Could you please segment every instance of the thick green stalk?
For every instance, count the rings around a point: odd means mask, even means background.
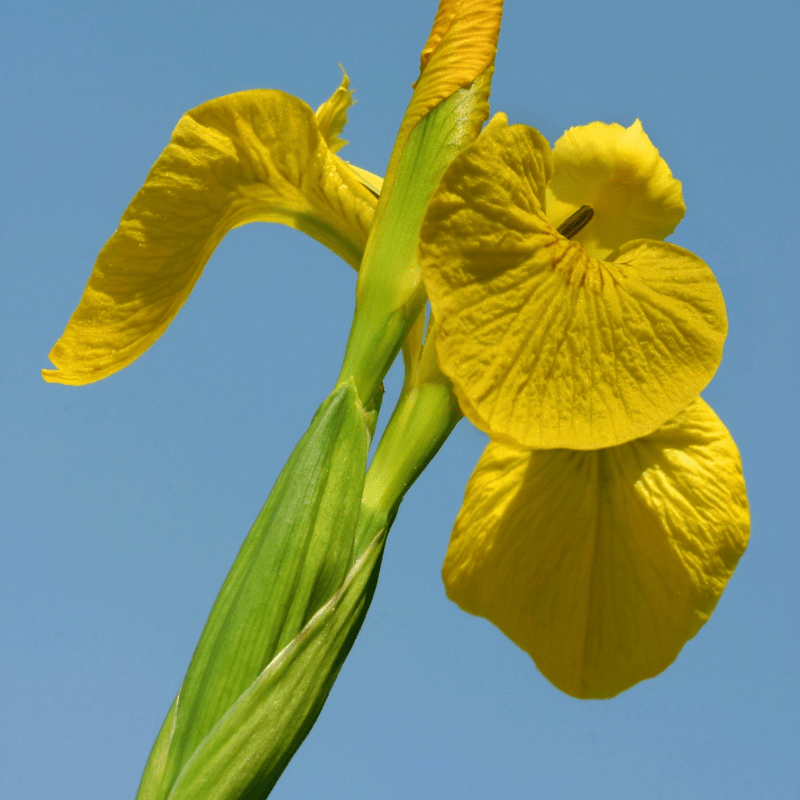
[[[488,113],[488,96],[490,76],[487,72],[467,88],[458,90],[423,117],[412,131],[400,157],[395,174],[387,177],[359,271],[356,309],[339,381],[352,381],[362,398],[371,397],[384,378],[394,360],[409,329],[424,307],[427,298],[422,281],[417,255],[419,234],[426,207],[444,171],[459,152],[476,137],[482,121]]]
[[[355,540],[356,553],[360,553],[382,525],[391,525],[404,495],[438,451],[462,415],[450,386],[444,377],[439,375],[437,379],[404,389],[379,444],[366,476]]]

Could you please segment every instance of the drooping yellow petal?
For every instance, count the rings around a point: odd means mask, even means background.
[[[521,126],[508,127],[499,114],[474,143],[460,154],[447,171],[429,205],[422,228],[419,249],[423,278],[437,323],[437,350],[442,370],[451,380],[465,416],[495,439],[522,447],[588,449],[613,446],[649,433],[681,411],[711,379],[720,361],[727,325],[723,298],[711,270],[699,258],[673,245],[643,240],[631,241],[604,262],[590,257],[579,243],[563,238],[543,215],[542,202],[551,167],[548,144],[535,130]]]
[[[604,258],[628,241],[640,238],[662,240],[673,231],[682,218],[685,211],[680,182],[674,178],[667,164],[653,145],[638,119],[628,128],[597,122],[569,129],[554,145],[554,175],[547,188],[546,214],[551,223],[557,226],[583,205],[589,205],[594,212],[591,222],[574,237],[593,257]]]
[[[486,617],[532,656],[542,673],[560,689],[579,698],[610,697],[665,669],[710,616],[748,541],[749,513],[739,454],[726,428],[700,398],[683,413],[650,436],[610,449],[588,452],[562,450],[526,451],[490,443],[468,484],[464,503],[457,519],[443,569],[448,596],[468,612]]]
[[[357,269],[378,200],[346,164],[332,153],[321,134],[313,111],[301,100],[276,90],[254,90],[217,98],[187,113],[179,122],[170,141],[122,217],[120,225],[100,253],[81,300],[66,329],[49,355],[57,370],[42,372],[45,380],[82,385],[107,376],[131,363],[161,335],[187,298],[217,244],[229,229],[251,221],[279,222],[304,231],[333,250]]]
[[[451,96],[459,89],[469,87],[492,65],[495,57],[502,13],[503,0],[440,0],[433,28],[420,58],[420,76],[415,85],[415,92],[401,124],[387,171],[387,176],[391,174],[411,131],[419,121],[441,102]]]
[[[349,88],[349,78],[342,67],[343,77],[342,82],[330,98],[318,107],[315,114],[320,132],[323,138],[332,152],[337,152],[349,142],[340,137],[347,122],[347,111],[354,102],[353,93]]]

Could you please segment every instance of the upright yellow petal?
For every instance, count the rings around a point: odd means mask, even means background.
[[[133,362],[161,335],[186,300],[215,247],[229,229],[251,221],[279,222],[309,233],[357,269],[378,199],[344,161],[333,154],[320,133],[314,112],[303,101],[278,91],[257,89],[212,100],[187,113],[178,124],[168,144],[124,214],[117,230],[100,252],[80,303],[49,357],[58,369],[42,372],[45,380],[82,385],[105,377]]]
[[[531,655],[544,675],[563,691],[580,698],[610,697],[665,669],[710,616],[748,541],[749,513],[739,454],[727,430],[708,406],[699,399],[682,414],[651,435],[618,447],[594,452],[558,451],[525,451],[490,443],[469,482],[464,503],[457,519],[443,569],[448,596],[468,612],[485,617]]]
[[[681,220],[685,211],[680,182],[674,178],[668,166],[642,128],[640,121],[636,120],[629,128],[597,122],[569,129],[554,145],[554,176],[547,188],[546,214],[551,223],[558,225],[583,205],[589,205],[594,212],[591,222],[574,237],[593,257],[604,258],[630,240],[642,238],[661,240],[670,234]]]
[[[542,206],[546,184],[552,170],[548,144],[535,130],[521,126],[506,127],[504,116],[498,115],[480,136],[453,161],[428,206],[421,232],[419,251],[423,278],[437,324],[437,350],[442,370],[451,380],[465,416],[495,439],[525,447],[587,449],[613,446],[649,433],[682,410],[710,380],[720,362],[727,324],[723,298],[712,272],[699,258],[673,245],[645,240],[631,241],[604,262],[589,256],[581,245],[562,236],[545,217]]]

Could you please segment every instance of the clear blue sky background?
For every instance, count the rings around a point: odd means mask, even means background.
[[[253,225],[233,232],[215,253],[194,293],[167,334],[131,368],[91,387],[47,386],[38,373],[79,298],[95,258],[183,112],[215,96],[255,87],[282,88],[316,106],[337,86],[341,61],[357,90],[344,157],[382,174],[418,68],[418,56],[435,13],[436,0],[244,1],[12,2],[5,3],[0,26],[0,229],[2,236],[0,302],[0,537],[0,797],[71,800],[132,799],[149,749],[178,685],[217,589],[280,468],[338,373],[353,306],[354,273],[319,245],[279,226]],[[608,702],[580,702],[561,694],[540,677],[530,660],[489,624],[461,613],[445,599],[438,571],[465,485],[485,438],[464,421],[408,496],[392,532],[373,609],[322,715],[272,796],[276,798],[510,798],[696,800],[797,797],[799,772],[798,387],[798,5],[788,0],[562,3],[506,0],[491,107],[538,128],[553,142],[565,128],[597,119],[629,124],[638,116],[683,185],[688,212],[672,239],[710,263],[726,295],[730,325],[723,364],[705,396],[728,425],[742,451],[752,510],[752,542],[711,620],[667,672]]]

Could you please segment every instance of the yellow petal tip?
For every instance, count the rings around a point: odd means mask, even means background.
[[[332,152],[336,152],[349,143],[340,136],[347,122],[347,113],[350,107],[356,102],[353,96],[353,91],[349,89],[349,77],[340,63],[339,67],[342,71],[342,81],[331,97],[317,108],[315,114],[321,135]]]

